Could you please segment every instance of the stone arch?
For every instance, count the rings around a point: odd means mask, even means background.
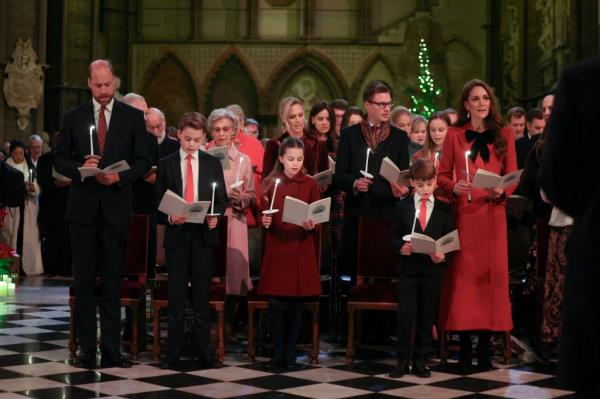
[[[448,83],[448,98],[450,102],[450,106],[456,107],[456,102],[464,84],[469,80],[476,78],[484,78],[481,71],[480,66],[481,57],[477,51],[465,41],[457,37],[453,37],[446,41],[444,45],[446,52],[448,74],[451,78]]]
[[[199,99],[196,81],[190,68],[184,60],[173,51],[169,50],[153,61],[147,68],[143,75],[140,93],[146,98],[149,106],[159,108],[164,112],[167,123],[167,125],[176,126],[180,118],[184,113],[199,110]]]
[[[245,55],[235,47],[230,47],[219,56],[207,74],[201,89],[203,96],[201,100],[201,108],[208,113],[214,109],[220,107],[235,103],[240,105],[248,116],[256,117],[259,112],[259,93],[257,85],[259,81],[258,75]]]
[[[305,101],[306,108],[310,109],[314,103],[322,99],[328,101],[338,98],[347,98],[349,89],[341,71],[333,61],[320,52],[314,49],[300,49],[293,52],[284,59],[273,69],[268,78],[265,86],[263,100],[260,107],[267,113],[277,116],[277,109],[280,98],[290,95],[296,95]]]
[[[357,74],[357,78],[353,85],[352,96],[349,101],[362,108],[363,104],[362,94],[367,83],[375,79],[384,81],[392,87],[394,91],[394,98],[397,98],[399,93],[399,89],[396,84],[394,70],[390,64],[381,54],[375,53],[372,57],[368,58],[363,64],[361,68],[360,74]]]

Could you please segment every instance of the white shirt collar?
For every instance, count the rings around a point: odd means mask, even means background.
[[[183,161],[186,160],[186,159],[188,155],[184,150],[180,148],[179,151],[181,160]],[[195,153],[191,154],[193,160],[197,160],[198,158],[198,152],[196,151]]]
[[[97,102],[94,98],[92,98],[94,111],[95,114],[99,112],[101,107],[101,104]],[[106,106],[106,111],[109,111],[107,112],[112,113],[112,109],[114,104],[114,96]]]
[[[420,207],[421,199],[422,197],[417,193],[415,191],[414,198],[415,204],[418,204]],[[432,195],[431,194],[427,200],[427,204],[428,203],[434,204],[434,196]]]

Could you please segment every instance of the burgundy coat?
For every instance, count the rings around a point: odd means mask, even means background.
[[[468,126],[450,127],[445,139],[437,177],[438,184],[452,202],[456,219],[455,225],[459,233],[461,248],[450,260],[449,266],[445,269],[441,293],[440,316],[441,325],[447,330],[477,330],[510,331],[513,325],[509,297],[508,257],[505,200],[514,190],[515,186],[507,188],[504,195],[498,200],[490,200],[485,190],[477,189],[472,190],[472,202],[468,204],[466,195],[457,196],[453,194],[456,177],[465,179],[465,152],[471,149],[472,143],[467,143],[465,131]],[[507,143],[506,155],[498,159],[492,144],[488,144],[489,154],[489,162],[485,163],[479,155],[473,163],[469,158],[469,172],[472,179],[479,168],[501,175],[516,171],[516,155],[513,135],[508,128],[503,128],[502,133]]]
[[[326,142],[320,140],[312,133],[305,132],[301,139],[304,144],[304,167],[308,175],[314,175],[325,170],[329,169],[328,152]],[[263,178],[269,175],[272,171],[277,159],[280,145],[286,138],[290,137],[287,132],[276,138],[267,141],[263,161]]]
[[[320,199],[319,191],[315,180],[302,173],[300,173],[291,179],[282,174],[278,176],[281,181],[277,188],[273,209],[280,209],[273,216],[273,222],[269,229],[264,229],[265,236],[260,282],[258,290],[259,295],[274,296],[290,296],[294,297],[317,296],[321,293],[318,259],[316,244],[319,226],[310,232],[299,226],[282,222],[282,217],[285,197],[290,196],[301,200],[309,204]],[[273,184],[267,191],[269,201],[264,201],[265,209],[269,207],[273,191]]]

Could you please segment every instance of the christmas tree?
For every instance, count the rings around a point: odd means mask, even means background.
[[[419,52],[418,56],[419,62],[419,74],[418,78],[419,84],[418,88],[409,93],[411,101],[411,112],[425,116],[427,119],[436,110],[435,105],[442,91],[441,88],[436,88],[432,77],[429,68],[430,59],[427,45],[424,39],[421,39],[419,45]]]

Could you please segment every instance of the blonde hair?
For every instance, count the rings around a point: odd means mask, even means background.
[[[284,98],[280,101],[278,110],[279,112],[279,117],[286,131],[288,130],[287,121],[287,115],[291,107],[296,104],[300,105],[304,107],[303,101],[296,97],[292,96],[289,96]]]

